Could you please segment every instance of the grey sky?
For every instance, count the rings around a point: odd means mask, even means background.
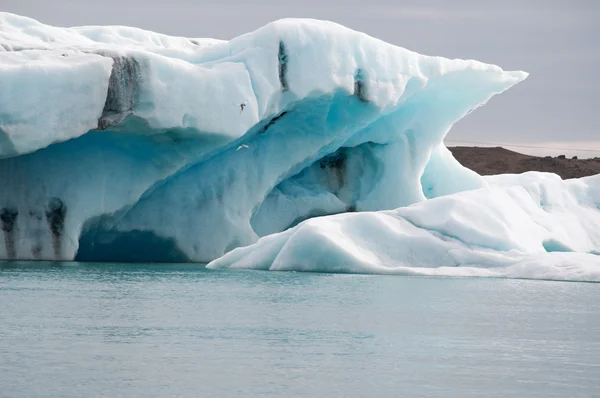
[[[174,35],[228,39],[255,29],[273,20],[285,17],[307,17],[331,20],[387,41],[421,53],[456,58],[471,58],[499,65],[508,70],[520,69],[531,73],[528,79],[470,115],[454,127],[450,134],[449,139],[501,143],[555,143],[550,145],[585,148],[595,141],[600,149],[600,81],[598,67],[600,60],[600,0],[452,0],[229,0],[217,2],[206,0],[51,0],[0,0],[0,10],[26,15],[45,23],[60,26],[120,24],[134,26]]]

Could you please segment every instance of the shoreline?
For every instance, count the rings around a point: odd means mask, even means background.
[[[448,148],[456,159],[464,166],[482,175],[511,174],[520,174],[529,171],[534,171],[555,173],[563,179],[578,178],[600,174],[600,158],[577,159],[577,157],[569,158],[563,155],[541,157],[523,154],[500,147],[480,147],[454,146]]]

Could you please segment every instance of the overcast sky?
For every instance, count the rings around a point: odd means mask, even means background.
[[[528,79],[490,102],[457,124],[448,139],[492,143],[514,143],[582,148],[591,147],[593,140],[600,149],[600,0],[366,0],[223,0],[0,0],[0,10],[26,15],[48,24],[62,26],[91,25],[128,25],[174,35],[228,39],[255,29],[273,20],[285,17],[309,17],[334,21],[392,43],[421,53],[456,58],[471,58],[498,65],[508,70],[525,70],[531,74]]]

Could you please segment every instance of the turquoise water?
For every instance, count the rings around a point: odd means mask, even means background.
[[[98,396],[115,397],[338,396],[375,397],[600,397],[600,284],[491,279],[464,279],[205,270],[198,266],[6,264],[0,266],[0,397],[69,397]]]

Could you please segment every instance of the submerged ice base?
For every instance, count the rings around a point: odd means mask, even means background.
[[[240,246],[253,244],[262,236],[286,230],[312,217],[348,212],[390,210],[438,196],[487,186],[483,178],[459,165],[441,143],[451,126],[465,115],[526,77],[525,72],[509,72],[480,62],[429,57],[400,48],[330,22],[296,19],[280,20],[230,41],[178,38],[126,27],[54,28],[17,15],[0,12],[0,206],[4,245],[0,245],[0,259],[209,262]]]

